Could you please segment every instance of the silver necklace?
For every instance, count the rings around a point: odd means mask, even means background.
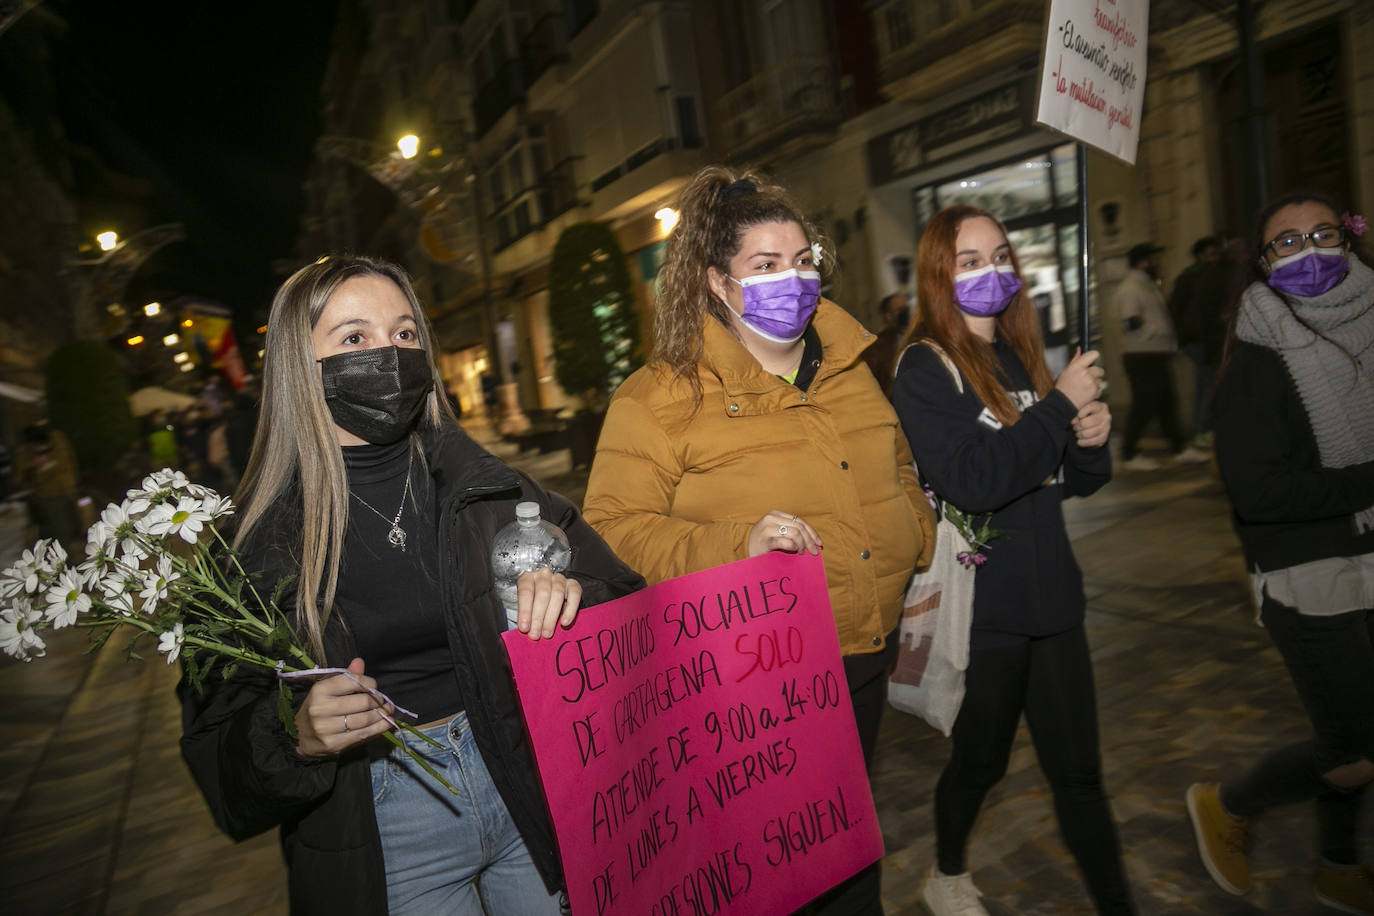
[[[406,480],[400,504],[394,518],[390,520],[391,527],[386,540],[391,546],[405,551],[407,534],[399,524],[410,489],[410,479],[414,456],[412,449],[407,469]],[[385,521],[387,517],[356,493],[350,489],[350,494],[356,498],[363,505]]]

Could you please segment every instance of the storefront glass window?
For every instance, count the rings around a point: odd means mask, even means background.
[[[1074,144],[1066,144],[1054,149],[1051,153],[1053,168],[1055,199],[1056,206],[1070,206],[1078,204],[1075,148]]]
[[[1074,144],[1065,144],[958,179],[914,189],[912,194],[918,233],[939,209],[958,204],[977,206],[994,213],[1005,225],[1020,260],[1022,271],[1040,318],[1049,365],[1056,374],[1067,360],[1070,345],[1077,342],[1080,295],[1078,273],[1078,192]],[[1100,334],[1095,313],[1092,321],[1094,339]]]
[[[984,208],[996,214],[1005,221],[1029,214],[1051,210],[1053,203],[1049,171],[1051,163],[1048,157],[1033,157],[938,186],[936,190],[941,207],[957,204],[965,204]]]

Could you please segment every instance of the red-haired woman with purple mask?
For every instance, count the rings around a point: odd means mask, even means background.
[[[988,516],[997,536],[969,559],[976,564],[972,629],[964,699],[952,732],[953,752],[936,788],[937,858],[922,894],[935,916],[985,914],[964,861],[967,841],[987,792],[1002,778],[1023,712],[1042,767],[1051,787],[1061,833],[1083,872],[1099,913],[1133,913],[1114,824],[1102,780],[1093,676],[1084,627],[1085,605],[1081,576],[1069,542],[1060,503],[1067,497],[1092,494],[1111,478],[1110,413],[1099,397],[1102,374],[1095,351],[1078,354],[1055,380],[1049,376],[1034,308],[1025,293],[1015,252],[1002,223],[985,210],[958,205],[936,213],[923,232],[917,252],[917,322],[897,371],[893,399],[924,481],[942,500],[969,515]]]

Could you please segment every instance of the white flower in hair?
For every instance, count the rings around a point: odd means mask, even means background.
[[[823,260],[823,249],[818,242],[813,241],[810,246],[814,265],[819,266]]]

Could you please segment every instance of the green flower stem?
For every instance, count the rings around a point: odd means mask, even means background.
[[[427,773],[447,789],[452,795],[459,795],[458,790],[440,774],[422,757],[392,731],[388,731],[384,733],[387,740],[397,747],[403,749],[409,757]],[[414,734],[418,735],[432,745],[442,749],[442,745],[410,726],[398,722],[399,726]]]

